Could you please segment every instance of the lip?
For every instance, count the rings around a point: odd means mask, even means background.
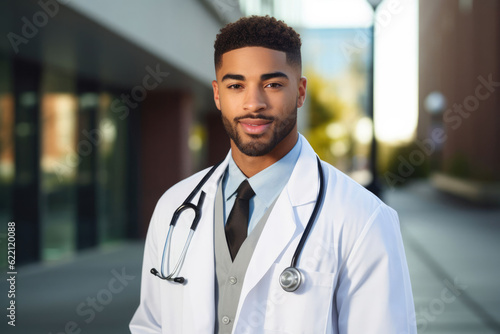
[[[272,121],[264,119],[256,118],[258,119],[250,118],[243,118],[245,119],[240,119],[239,122],[243,129],[247,134],[254,134],[252,135],[260,134],[264,133],[270,126],[272,122]]]

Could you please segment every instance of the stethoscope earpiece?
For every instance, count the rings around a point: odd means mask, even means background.
[[[186,281],[184,277],[174,277],[166,276],[166,277],[162,275],[154,268],[153,267],[150,271],[150,273],[159,278],[165,280],[169,281],[173,281],[177,283],[184,284]]]
[[[174,282],[182,284],[184,284],[185,280],[185,278],[183,277],[176,277],[175,279],[174,277]]]

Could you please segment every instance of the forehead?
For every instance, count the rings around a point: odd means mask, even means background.
[[[279,71],[292,74],[293,68],[287,63],[286,52],[269,49],[262,47],[245,47],[227,52],[222,55],[222,66],[217,71],[217,77],[221,77],[228,73],[235,74],[240,74],[249,76],[253,74],[257,75]]]

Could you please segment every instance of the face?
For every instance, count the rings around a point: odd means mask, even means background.
[[[217,80],[212,82],[216,106],[221,112],[224,126],[230,138],[233,151],[236,149],[241,153],[248,156],[261,156],[272,154],[284,155],[294,146],[297,139],[297,109],[303,105],[305,97],[306,79],[300,76],[300,70],[286,62],[286,53],[261,47],[246,47],[225,53],[222,57],[222,65],[216,72]]]

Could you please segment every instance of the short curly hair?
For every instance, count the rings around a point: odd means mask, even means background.
[[[285,52],[286,54],[287,63],[291,65],[297,65],[301,70],[301,50],[300,52],[301,42],[300,35],[292,28],[287,25],[282,21],[270,16],[254,16],[244,17],[223,27],[217,35],[214,44],[214,61],[216,70],[222,66],[222,55],[227,52],[244,47],[257,46]]]

